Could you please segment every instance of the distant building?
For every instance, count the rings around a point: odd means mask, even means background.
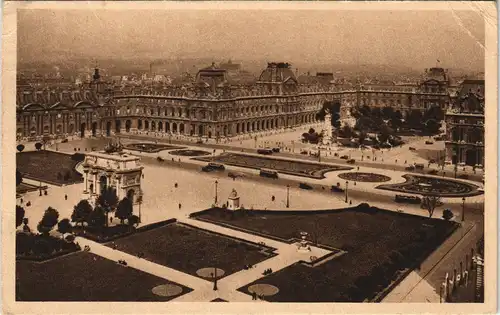
[[[446,140],[445,144],[446,156],[446,163],[461,166],[466,165],[480,167],[484,167],[484,134],[485,114],[484,110],[485,102],[485,80],[464,80],[461,85],[458,94],[454,96],[454,101],[451,107],[447,110],[445,115],[446,131]]]
[[[229,72],[237,72],[241,70],[241,65],[236,63],[233,63],[230,58],[227,63],[221,63],[219,67],[221,69],[223,69]]]

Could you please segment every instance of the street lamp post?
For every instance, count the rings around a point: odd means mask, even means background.
[[[218,199],[218,188],[217,184],[218,186],[218,182],[216,179],[215,184],[215,205],[217,205]]]
[[[287,185],[287,197],[286,204],[286,208],[289,208],[289,191],[290,185]]]
[[[348,201],[348,181],[346,181],[345,197],[345,203],[349,202]]]
[[[461,221],[464,222],[465,218],[465,202],[466,198],[464,196],[462,199],[463,203],[462,204],[462,216]]]
[[[217,285],[217,269],[218,268],[214,267],[214,285],[213,290],[216,291],[218,290]]]

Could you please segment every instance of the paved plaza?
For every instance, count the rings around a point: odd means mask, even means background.
[[[272,210],[276,211],[336,209],[359,205],[364,202],[383,209],[428,217],[427,211],[416,205],[394,203],[395,192],[378,189],[379,184],[404,184],[407,172],[354,165],[352,170],[337,170],[325,173],[323,179],[281,174],[277,180],[261,178],[257,169],[226,165],[225,172],[202,172],[200,168],[208,162],[194,159],[191,154],[173,155],[168,152],[179,148],[167,148],[158,152],[143,152],[132,150],[127,152],[141,157],[141,163],[144,167],[142,185],[144,197],[142,205],[134,205],[134,214],[141,216],[141,226],[174,218],[178,223],[241,240],[273,248],[273,255],[255,260],[242,259],[234,270],[227,270],[223,278],[217,281],[218,290],[213,291],[213,279],[200,277],[196,272],[201,269],[214,267],[217,263],[208,261],[188,267],[179,265],[171,261],[186,261],[180,254],[177,258],[175,252],[182,250],[182,242],[160,245],[165,248],[180,246],[166,262],[159,258],[163,249],[156,249],[158,257],[137,257],[137,251],[148,246],[158,246],[151,243],[128,248],[125,244],[127,238],[117,241],[117,250],[78,236],[77,241],[82,247],[88,244],[93,254],[111,261],[126,260],[128,267],[182,286],[191,291],[167,298],[173,301],[210,301],[218,299],[226,301],[252,301],[252,296],[247,289],[242,289],[253,283],[262,283],[262,272],[270,267],[274,273],[288,268],[313,256],[321,258],[332,253],[327,249],[311,246],[311,252],[305,255],[297,250],[298,245],[190,218],[192,213],[225,204],[232,190],[237,190],[241,205],[246,209]],[[447,265],[462,256],[457,248],[468,248],[480,234],[478,228],[482,223],[483,195],[466,197],[466,220],[461,227],[422,263],[418,271],[413,271],[387,295],[384,301],[439,301],[439,282],[444,272],[449,272]],[[48,195],[39,196],[39,191],[26,192],[22,197],[29,223],[34,228],[41,219],[44,211],[50,206],[58,210],[61,218],[70,218],[74,205],[85,196],[83,183],[58,186],[48,183]],[[75,146],[83,153],[90,151],[92,147],[100,150],[106,142],[101,139],[93,140],[84,139],[58,144],[57,151],[73,154]],[[347,193],[330,192],[331,186],[346,188],[346,180],[338,175],[357,172],[380,174],[390,179],[383,182],[349,180]],[[452,209],[458,222],[462,209],[462,198],[442,198],[444,205],[437,209],[433,217],[439,218],[443,208]],[[209,152],[210,156],[231,153],[241,154],[241,151],[207,147],[186,143],[181,146],[186,150],[196,150]],[[130,237],[142,237],[141,233],[161,233],[148,239],[158,240],[162,232],[154,230],[150,232],[141,232]],[[300,162],[301,155],[280,157],[280,158]],[[228,176],[228,172],[237,172],[243,176],[234,179]],[[170,291],[152,282],[151,287],[159,286],[154,292]],[[307,183],[313,189],[300,189],[299,183]],[[39,185],[38,181],[24,179],[25,184]],[[462,181],[482,188],[482,184],[467,180]],[[241,141],[240,145],[250,146],[252,139]],[[246,271],[241,267],[247,263],[254,266]],[[123,139],[124,144],[138,141]],[[254,153],[246,152],[248,156],[260,157]],[[209,252],[201,251],[200,259]],[[333,167],[340,164],[325,162]],[[55,150],[56,146],[52,145],[48,150]],[[283,292],[273,296],[284,296]],[[161,296],[153,294],[155,299]],[[164,162],[158,161],[159,156]]]

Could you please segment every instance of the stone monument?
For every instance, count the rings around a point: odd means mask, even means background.
[[[298,244],[298,251],[306,253],[306,252],[310,252],[310,248],[309,243],[307,240],[308,233],[306,232],[300,232],[301,237],[301,241]]]
[[[232,210],[236,210],[240,209],[240,198],[237,193],[235,189],[233,188],[228,198],[228,209]]]
[[[327,108],[325,116],[323,129],[324,133],[322,140],[323,145],[331,145],[332,143],[333,127],[331,122],[331,118],[332,116],[329,110]]]
[[[347,125],[348,126],[352,128],[354,128],[354,127],[356,123],[356,118],[353,117],[351,111],[351,105],[349,104],[346,105],[341,107],[340,115],[340,119],[339,119],[341,127],[342,128]]]
[[[127,197],[134,203],[138,202],[138,197],[141,190],[141,184],[143,165],[142,167],[139,162],[141,158],[121,152],[122,145],[118,142],[110,142],[106,147],[104,151],[86,153],[84,163],[83,161],[85,192],[94,197],[99,194],[104,189],[109,186],[115,188],[119,199]]]

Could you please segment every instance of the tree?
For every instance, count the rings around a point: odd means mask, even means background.
[[[113,189],[115,188],[107,186],[101,193],[97,199],[97,204],[102,207],[106,214],[106,226],[108,226],[109,217],[109,213],[114,211],[116,209],[118,202],[119,201],[117,196],[116,189]]]
[[[371,127],[373,123],[372,119],[366,116],[364,116],[357,119],[355,127],[356,130],[369,130]]]
[[[359,111],[361,115],[367,117],[371,116],[372,109],[367,105],[363,105],[360,109],[359,107]]]
[[[96,206],[89,216],[87,221],[90,226],[102,228],[106,225],[106,214],[102,207],[98,206]]]
[[[22,152],[25,148],[26,147],[22,144],[18,144],[20,145],[16,145],[18,146],[16,147],[19,152]]]
[[[340,131],[339,133],[344,137],[346,138],[350,138],[352,137],[354,133],[352,128],[348,125],[344,125]]]
[[[139,217],[135,215],[131,215],[127,220],[129,225],[131,226],[135,226],[139,224]]]
[[[305,142],[309,142],[309,138],[310,134],[308,133],[303,133],[302,136],[302,141]]]
[[[40,151],[43,145],[42,143],[38,142],[36,144],[35,142],[35,147],[37,151]]]
[[[59,215],[58,211],[51,207],[50,207],[45,211],[44,215],[39,223],[37,227],[38,230],[42,235],[47,236],[53,228],[58,222]]]
[[[431,118],[432,119],[427,120],[426,123],[426,130],[431,134],[435,134],[439,132],[439,128],[441,127],[441,124],[437,121],[436,120]]]
[[[125,196],[118,204],[116,211],[115,216],[119,218],[121,222],[121,224],[123,224],[125,219],[129,218],[133,213],[133,205],[131,200],[126,197]]]
[[[381,108],[377,107],[373,108],[372,107],[370,115],[371,117],[375,117],[382,118],[383,117],[383,113]]]
[[[16,168],[16,186],[18,186],[23,182],[23,178],[22,173],[18,170]]]
[[[88,222],[88,220],[89,216],[92,211],[92,207],[88,201],[88,200],[84,199],[79,201],[77,205],[74,206],[73,212],[71,216],[71,221],[73,222],[80,223],[83,228],[83,222]]]
[[[439,106],[431,106],[424,114],[423,118],[425,119],[423,120],[433,119],[439,122],[440,120],[441,122],[444,118],[444,113],[443,109]]]
[[[393,108],[388,106],[382,108],[382,115],[385,119],[389,119],[389,120],[393,118],[395,113]]]
[[[362,145],[367,137],[367,133],[363,131],[360,131],[358,135],[358,141],[360,145]]]
[[[430,219],[431,218],[433,214],[435,209],[439,203],[440,203],[441,199],[439,196],[431,195],[426,195],[428,196],[424,196],[422,200],[422,207],[428,211],[429,215]]]
[[[24,208],[18,205],[16,205],[16,228],[20,226],[23,222],[24,216],[25,216],[25,212]]]
[[[337,112],[336,112],[332,114],[332,126],[334,126],[336,128],[340,128],[341,124],[340,119],[340,114]]]
[[[65,218],[65,219],[60,220],[58,224],[58,232],[62,233],[60,234],[65,234],[71,232],[72,228],[72,226],[69,220],[70,219]]]
[[[378,139],[380,143],[384,143],[388,141],[390,137],[394,135],[394,130],[389,127],[385,124],[384,124],[380,127],[380,131],[378,135]]]
[[[401,128],[402,124],[402,120],[400,118],[394,117],[390,119],[390,126],[395,130],[399,130],[397,129]]]
[[[407,118],[408,123],[410,127],[415,128],[417,129],[421,127],[422,123],[422,114],[419,109],[414,109],[412,110],[411,110]]]

